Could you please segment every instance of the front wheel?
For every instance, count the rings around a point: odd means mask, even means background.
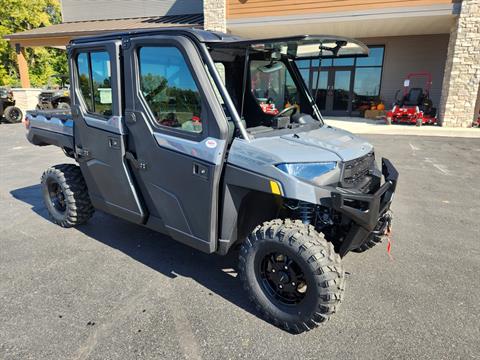
[[[326,241],[322,234],[316,232],[312,226],[304,224],[300,221],[294,221],[286,219],[266,222],[254,230],[242,245],[239,260],[239,274],[245,288],[256,307],[267,320],[288,331],[298,333],[310,330],[318,326],[336,312],[343,298],[345,283],[345,275],[340,256],[335,252],[332,244]]]

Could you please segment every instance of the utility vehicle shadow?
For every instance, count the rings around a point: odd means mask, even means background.
[[[247,297],[236,274],[237,252],[231,252],[228,256],[211,255],[205,254],[175,241],[169,237],[137,225],[132,224],[99,211],[97,211],[87,224],[75,228],[88,236],[122,252],[134,259],[171,278],[182,276],[192,278],[209,290],[254,315],[258,316]],[[33,211],[48,220],[48,214],[42,200],[40,184],[12,190],[11,195],[15,198],[31,205]]]

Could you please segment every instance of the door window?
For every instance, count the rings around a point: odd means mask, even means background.
[[[202,133],[202,120],[201,115],[202,111],[201,98],[200,92],[189,68],[181,52],[175,47],[142,47],[139,52],[140,76],[141,91],[148,105],[154,116],[156,122],[160,125],[195,133]]]
[[[108,52],[82,52],[77,57],[77,66],[79,89],[88,112],[96,114],[105,117],[109,117],[113,115],[112,100],[111,75],[111,68],[110,57]]]

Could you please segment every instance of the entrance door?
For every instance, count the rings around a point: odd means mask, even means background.
[[[148,36],[131,39],[128,49],[124,50],[125,83],[129,85],[125,87],[126,122],[128,129],[128,150],[134,172],[150,214],[147,226],[165,231],[175,239],[207,252],[216,251],[218,222],[218,198],[221,173],[226,149],[227,121],[197,49],[191,41],[183,37]]]
[[[317,104],[322,112],[326,115],[333,115],[340,116],[349,114],[351,110],[351,105],[352,93],[351,88],[353,84],[352,78],[353,68],[347,67],[336,67],[320,71],[320,77],[318,80]],[[316,91],[316,84],[318,71],[313,70],[311,88],[314,96]]]
[[[88,188],[89,194],[92,202],[95,207],[133,222],[142,223],[146,216],[136,191],[132,176],[124,158],[126,136],[121,122],[122,110],[121,88],[119,68],[119,41],[104,42],[101,47],[97,44],[76,46],[73,51],[71,58],[72,80],[72,114],[75,125],[75,152]]]
[[[332,98],[331,104],[332,102],[331,112],[334,114],[343,115],[347,115],[349,112],[351,104],[351,90],[352,70],[344,70],[332,69],[330,88],[329,94]]]

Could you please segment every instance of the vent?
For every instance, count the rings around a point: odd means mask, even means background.
[[[343,180],[342,182],[344,187],[353,187],[364,179],[369,173],[373,166],[375,159],[374,152],[371,152],[366,155],[362,157],[352,160],[348,161],[344,163]]]

